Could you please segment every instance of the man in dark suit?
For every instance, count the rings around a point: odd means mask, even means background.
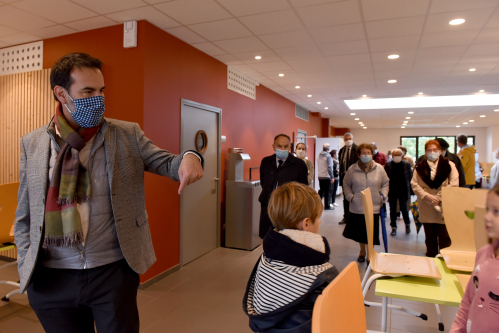
[[[348,132],[344,134],[344,138],[345,146],[340,149],[339,153],[340,175],[340,186],[343,186],[343,180],[346,173],[349,167],[357,162],[359,158],[358,157],[356,152],[357,146],[353,141],[353,135]],[[344,198],[343,201],[344,212],[344,216],[343,220],[338,223],[340,224],[345,224],[348,222],[349,210],[350,202]]]
[[[259,198],[261,205],[261,211],[259,231],[259,236],[263,239],[268,231],[272,226],[267,209],[270,196],[274,189],[281,185],[294,181],[308,185],[308,169],[306,163],[302,160],[290,154],[291,141],[289,136],[284,134],[280,134],[275,137],[273,147],[275,154],[262,159],[260,170],[260,180],[262,188],[262,192]]]

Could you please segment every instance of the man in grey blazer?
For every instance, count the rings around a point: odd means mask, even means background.
[[[188,185],[203,177],[202,156],[189,150],[177,156],[157,147],[146,137],[138,124],[104,118],[104,78],[101,70],[102,62],[84,53],[73,53],[62,57],[54,66],[51,73],[51,86],[58,104],[55,116],[49,124],[21,137],[20,184],[15,224],[15,238],[18,249],[18,267],[22,292],[27,290],[30,303],[46,332],[94,332],[94,322],[98,332],[139,332],[139,320],[136,299],[139,277],[156,261],[145,207],[144,184],[144,170],[180,181],[179,194]],[[73,197],[62,197],[64,191],[74,191]],[[77,194],[83,187],[88,195]]]

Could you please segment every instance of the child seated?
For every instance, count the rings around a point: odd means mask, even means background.
[[[499,332],[499,186],[495,186],[487,195],[485,222],[485,226],[488,237],[494,241],[489,245],[487,245],[478,251],[475,262],[475,268],[471,276],[454,322],[450,331],[452,333],[482,333]]]
[[[281,332],[294,333],[311,332],[312,311],[316,300],[323,290],[338,274],[338,270],[329,263],[330,248],[326,239],[318,234],[320,222],[319,218],[323,210],[322,202],[319,196],[311,187],[296,182],[292,182],[278,187],[271,195],[268,208],[268,212],[274,228],[269,230],[263,240],[263,254],[254,267],[247,286],[243,302],[243,307],[250,320],[250,328],[255,332],[265,333],[270,332]]]

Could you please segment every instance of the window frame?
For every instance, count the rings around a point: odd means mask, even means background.
[[[422,137],[434,137],[434,139],[439,138],[448,137],[451,135],[435,135],[437,136],[431,135],[427,135],[413,136],[415,135],[409,136],[400,136],[400,145],[402,145],[402,140],[405,138],[415,138],[416,140],[415,149],[416,147],[416,156],[413,157],[417,160],[420,156],[424,154],[420,154],[419,149],[419,139]],[[457,140],[456,136],[454,136],[454,151],[450,153],[452,153],[456,154],[458,149]],[[467,139],[472,138],[474,147],[476,144],[476,137],[475,135],[471,135],[467,137],[469,138]]]

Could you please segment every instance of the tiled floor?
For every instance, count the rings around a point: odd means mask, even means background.
[[[141,332],[148,333],[165,332],[186,333],[190,332],[203,333],[240,333],[251,332],[248,326],[248,320],[242,309],[242,300],[246,284],[254,265],[262,251],[260,247],[251,252],[221,248],[215,250],[185,266],[179,271],[169,276],[145,290],[139,290],[138,303],[141,322]],[[331,249],[331,263],[341,270],[350,262],[356,260],[359,250],[358,244],[342,237],[343,227],[337,223],[342,218],[342,208],[338,207],[333,211],[326,211],[322,217],[321,234],[328,239]],[[10,302],[0,302],[0,333],[36,333],[44,332],[34,313],[29,306],[26,295],[15,295]],[[388,332],[395,333],[415,332],[434,333],[438,332],[436,314],[433,305],[399,300],[390,300],[393,304],[402,305],[427,314],[429,318],[427,322],[413,316],[399,312],[388,313]],[[389,237],[389,252],[424,256],[425,250],[423,230],[417,237],[415,230],[409,235],[405,235],[403,222],[399,220],[399,234],[395,237]],[[381,316],[381,308],[366,308],[366,314],[368,329],[380,330]],[[446,332],[448,332],[457,311],[454,307],[441,306]],[[15,266],[0,271],[0,280],[19,280]],[[381,301],[381,298],[374,295],[374,288],[370,289],[367,299],[373,301]],[[0,295],[4,295],[13,288],[9,286],[0,285]],[[362,277],[365,273],[366,263],[358,265]]]

